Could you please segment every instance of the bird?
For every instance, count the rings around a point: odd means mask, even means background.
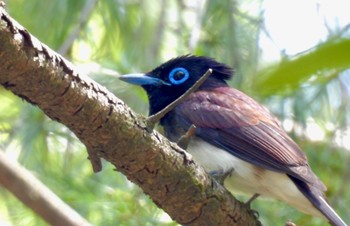
[[[341,219],[326,200],[325,193],[326,187],[311,169],[306,156],[299,146],[295,143],[283,129],[277,119],[267,108],[239,90],[229,86],[228,82],[233,76],[234,70],[225,64],[217,61],[213,58],[188,54],[173,58],[150,71],[146,73],[136,73],[123,75],[119,77],[122,81],[132,84],[141,86],[146,92],[149,100],[149,115],[153,115],[159,112],[177,99],[196,83],[207,70],[211,69],[212,73],[198,88],[162,117],[159,123],[163,127],[165,135],[170,141],[176,142],[187,132],[193,124],[196,128],[193,135],[190,139],[186,150],[191,154],[195,162],[199,163],[209,173],[225,175],[224,185],[231,193],[240,192],[252,195],[269,197],[286,203],[302,212],[318,217],[327,219],[330,224],[337,226],[346,226],[345,222]]]

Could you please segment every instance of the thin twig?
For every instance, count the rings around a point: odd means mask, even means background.
[[[75,40],[77,39],[81,31],[85,26],[93,11],[98,1],[99,0],[90,0],[88,1],[87,1],[83,9],[82,10],[81,15],[79,19],[79,23],[78,23],[70,34],[65,41],[60,47],[58,51],[61,55],[65,56]]]
[[[185,134],[181,136],[177,142],[178,146],[185,150],[186,150],[191,140],[191,139],[195,134],[196,130],[196,126],[193,124],[192,124]]]
[[[98,153],[97,151],[89,147],[87,147],[88,157],[89,161],[91,162],[94,173],[97,173],[101,171],[102,169],[102,165],[101,158],[99,157],[97,153]]]
[[[157,113],[148,117],[146,120],[146,129],[148,132],[152,132],[154,128],[156,123],[169,112],[172,110],[193,92],[197,90],[212,73],[212,69],[210,67],[203,75],[199,80],[197,80],[195,84],[191,87],[183,94],[163,109]]]

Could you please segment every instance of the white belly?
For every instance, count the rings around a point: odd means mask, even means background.
[[[193,156],[194,160],[203,166],[207,172],[226,172],[233,169],[232,176],[225,180],[225,187],[232,192],[235,191],[244,193],[250,195],[257,194],[283,201],[305,213],[320,217],[322,214],[312,206],[312,204],[304,196],[286,174],[271,171],[255,166],[236,157],[225,151],[199,139],[193,137],[187,149]]]

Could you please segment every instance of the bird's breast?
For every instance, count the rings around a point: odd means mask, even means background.
[[[232,171],[231,176],[225,182],[225,186],[230,189],[240,192],[251,194],[257,193],[257,189],[261,190],[263,189],[261,186],[265,179],[267,175],[267,171],[260,167],[255,166],[249,163],[238,158],[226,151],[208,143],[197,137],[193,137],[187,149],[189,153],[193,155],[194,160],[204,167],[207,172],[224,173]]]
[[[314,209],[309,201],[304,196],[286,174],[267,170],[249,163],[238,158],[226,151],[208,143],[197,137],[193,137],[187,149],[188,152],[191,153],[195,161],[205,168],[206,172],[220,172],[224,173],[233,170],[231,176],[225,180],[225,187],[232,192],[237,192],[250,195],[257,194],[267,197],[269,197],[283,201],[306,213],[309,213],[313,215],[320,215],[318,211],[314,212]]]

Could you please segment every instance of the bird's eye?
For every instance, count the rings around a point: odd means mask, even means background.
[[[169,74],[169,79],[172,84],[177,85],[178,85],[186,81],[189,77],[189,73],[185,68],[180,67],[173,69]]]

